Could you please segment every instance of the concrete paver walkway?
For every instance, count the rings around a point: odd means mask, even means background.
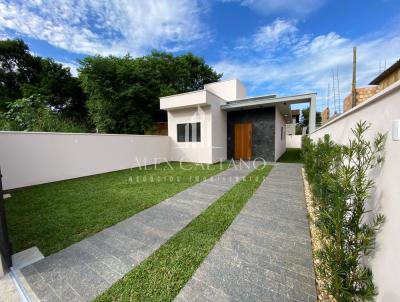
[[[28,291],[34,292],[35,297],[42,301],[90,301],[108,288],[115,282],[155,251],[170,238],[221,196],[243,177],[247,175],[252,169],[243,168],[237,169],[231,168],[172,197],[86,239],[22,269],[21,272],[25,279],[25,284],[29,287]]]
[[[301,171],[301,166],[294,164],[276,164],[265,181],[259,188],[221,238],[191,279],[177,296],[175,301],[310,301],[316,301],[316,294],[312,255]]]

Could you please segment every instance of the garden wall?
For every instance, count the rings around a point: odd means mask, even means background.
[[[381,231],[378,235],[377,240],[378,244],[376,253],[371,263],[375,281],[379,291],[377,301],[400,301],[400,296],[398,276],[400,275],[400,262],[398,258],[400,254],[400,242],[399,238],[400,228],[400,140],[395,142],[392,138],[392,122],[395,120],[400,120],[400,82],[397,82],[374,96],[364,103],[350,110],[322,126],[311,134],[311,139],[317,139],[322,137],[326,134],[330,134],[331,138],[337,143],[346,144],[351,133],[351,129],[355,126],[356,122],[362,120],[369,121],[372,125],[366,134],[371,139],[379,132],[388,134],[385,150],[385,162],[383,166],[380,170],[375,172],[373,176],[376,182],[376,188],[371,201],[371,207],[376,211],[382,211],[386,218],[386,221]]]
[[[286,148],[301,148],[302,140],[302,135],[286,135]]]
[[[3,189],[10,189],[85,176],[125,169],[142,165],[169,160],[169,136],[135,135],[91,134],[51,133],[19,132],[0,132],[0,165],[3,176]]]

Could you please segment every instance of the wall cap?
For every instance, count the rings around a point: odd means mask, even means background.
[[[83,135],[92,136],[113,136],[134,137],[164,137],[168,138],[170,136],[156,135],[150,135],[130,134],[117,134],[97,133],[79,133],[59,132],[44,132],[24,131],[0,131],[0,135],[5,134],[19,134],[40,135],[80,135],[85,136]]]

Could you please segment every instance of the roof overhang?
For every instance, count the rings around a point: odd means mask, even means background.
[[[207,106],[209,105],[207,96],[209,92],[205,90],[196,91],[185,93],[179,94],[160,98],[160,109],[165,110],[176,110],[181,109],[194,108],[200,106]]]
[[[294,104],[311,102],[312,98],[316,96],[316,93],[310,93],[306,94],[296,95],[290,96],[278,97],[264,96],[248,98],[241,100],[234,101],[220,106],[221,110],[226,111],[234,111],[254,109],[261,108],[269,107],[273,107],[279,105],[279,107],[283,109],[283,105],[287,105]]]

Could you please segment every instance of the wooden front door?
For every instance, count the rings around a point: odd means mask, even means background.
[[[234,140],[235,144],[234,157],[237,160],[241,159],[246,160],[251,160],[252,158],[252,124],[250,123],[239,123],[235,125]]]

